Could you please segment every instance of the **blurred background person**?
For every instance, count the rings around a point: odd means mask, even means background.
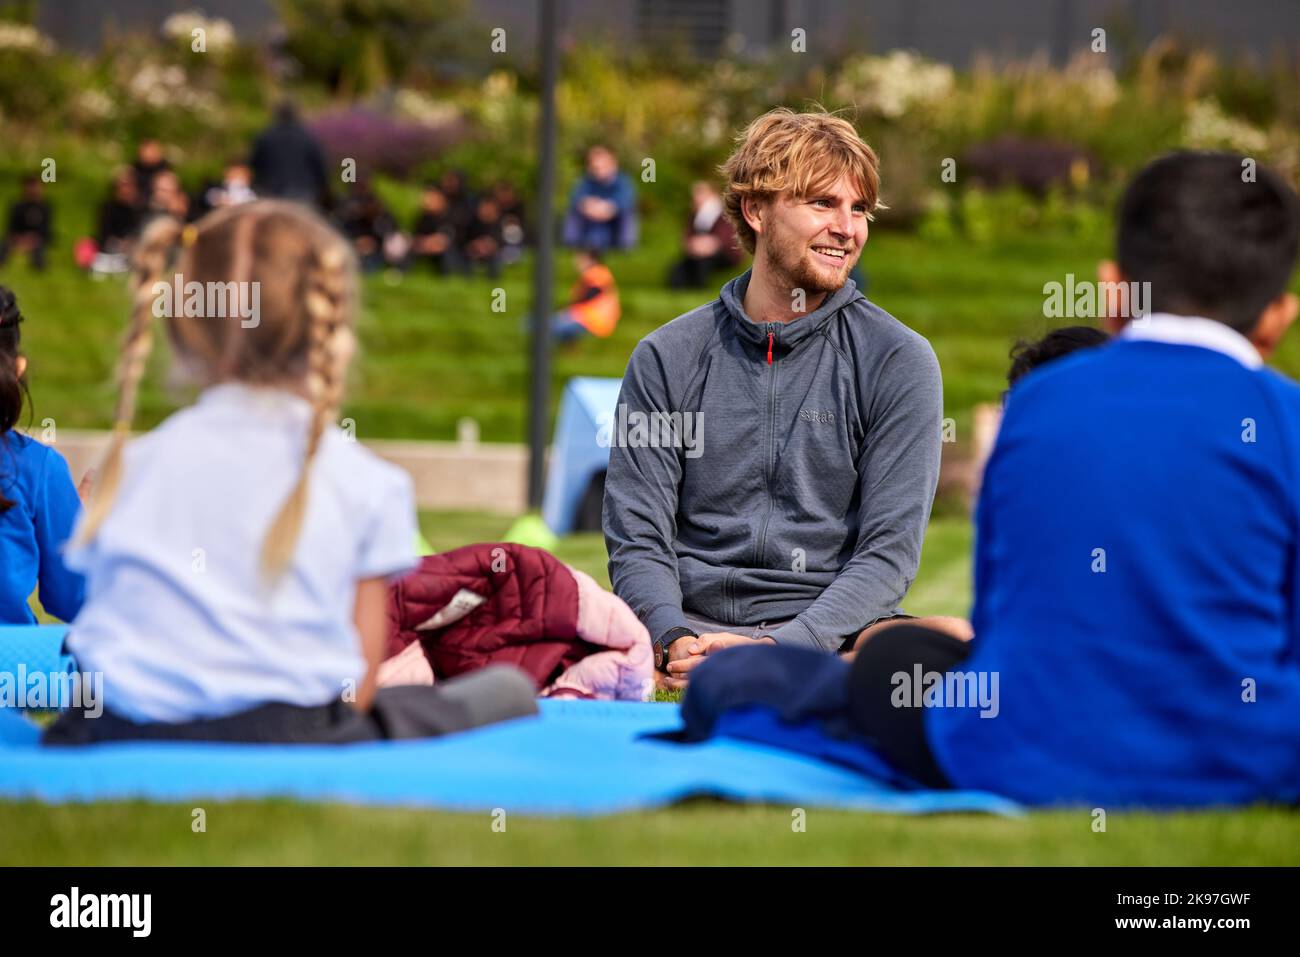
[[[131,169],[121,169],[115,175],[108,198],[101,204],[98,217],[97,243],[99,251],[110,254],[128,253],[140,226],[142,202],[136,179]]]
[[[580,275],[572,288],[569,306],[553,315],[551,323],[551,339],[558,343],[571,342],[589,335],[605,338],[613,334],[622,313],[617,287],[612,272],[602,263],[600,252],[595,250],[579,250],[575,255],[575,264]]]
[[[503,246],[502,255],[502,262],[508,265],[522,258],[523,248],[527,238],[525,210],[523,202],[518,196],[513,185],[507,181],[501,179],[492,187],[492,195],[501,212]]]
[[[464,265],[458,246],[459,240],[446,196],[438,184],[430,182],[425,185],[422,195],[420,211],[413,225],[411,240],[411,256],[412,264],[426,263],[440,274],[463,271]]]
[[[190,197],[185,191],[177,174],[172,169],[165,169],[157,173],[152,180],[153,186],[144,214],[144,219],[146,223],[160,216],[170,216],[183,223],[191,221],[192,206]]]
[[[573,188],[563,228],[563,240],[566,245],[600,251],[615,249],[629,249],[636,245],[638,226],[635,205],[635,191],[630,178],[619,170],[617,158],[607,146],[597,144],[591,147],[586,154],[586,174]]]
[[[467,187],[463,172],[457,169],[448,169],[441,175],[439,183],[447,202],[447,213],[456,236],[458,245],[463,246],[464,239],[475,214],[475,203]]]
[[[288,199],[323,208],[329,206],[330,184],[324,151],[315,137],[301,122],[295,106],[290,101],[283,101],[277,106],[272,124],[256,137],[251,156],[252,188],[259,196]]]
[[[741,251],[736,242],[735,230],[723,213],[723,203],[721,195],[713,185],[705,181],[697,181],[692,186],[692,202],[683,242],[683,257],[671,268],[668,285],[674,289],[708,287],[710,272],[735,267],[741,260]]]
[[[130,166],[116,171],[108,196],[99,207],[95,238],[81,240],[75,253],[77,264],[82,268],[90,269],[95,276],[123,273],[129,270],[129,258],[140,229],[143,211],[135,172]]]
[[[490,196],[483,196],[477,202],[474,216],[471,220],[465,236],[464,255],[471,272],[476,265],[483,265],[488,276],[494,278],[499,277],[504,243],[502,216],[496,201]]]
[[[385,244],[389,237],[398,230],[391,214],[366,179],[353,184],[340,207],[338,218],[343,232],[353,246],[363,271],[374,271],[392,264],[386,255]]]
[[[12,251],[16,250],[27,253],[32,268],[39,271],[45,269],[47,248],[52,241],[52,210],[44,195],[44,185],[39,176],[32,175],[23,179],[20,198],[10,206],[6,234],[0,245],[0,265],[4,265]]]
[[[252,169],[242,159],[229,162],[226,166],[220,183],[212,184],[203,191],[201,204],[204,212],[214,209],[237,205],[257,199],[257,194],[252,188]]]
[[[173,169],[170,163],[165,157],[164,150],[160,141],[154,138],[146,138],[138,144],[136,158],[131,166],[136,179],[137,192],[142,209],[153,193],[155,179],[160,173]]]

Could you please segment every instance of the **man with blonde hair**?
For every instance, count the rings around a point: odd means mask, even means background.
[[[866,299],[847,276],[862,253],[874,209],[880,208],[878,159],[848,121],[824,112],[797,113],[782,107],[751,122],[724,167],[726,213],[755,262],[749,271],[724,285],[719,298],[664,325],[639,342],[628,364],[612,434],[603,516],[612,583],[649,629],[665,687],[682,687],[695,666],[718,649],[761,642],[834,651],[849,650],[865,628],[900,615],[900,604],[915,576],[939,469],[942,400],[939,367],[928,342]]]

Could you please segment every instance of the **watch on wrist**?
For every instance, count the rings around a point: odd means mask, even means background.
[[[666,673],[668,664],[669,646],[675,641],[681,638],[688,637],[698,638],[699,634],[687,627],[675,627],[666,632],[653,642],[655,668]]]

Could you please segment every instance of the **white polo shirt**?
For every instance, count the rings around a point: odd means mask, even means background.
[[[306,514],[291,565],[273,589],[264,585],[259,570],[262,540],[297,479],[312,411],[307,401],[280,390],[225,383],[204,391],[196,405],[178,412],[125,448],[123,481],[113,508],[91,545],[70,550],[66,564],[86,575],[86,604],[73,622],[68,645],[81,670],[103,672],[105,706],[134,721],[174,722],[226,715],[272,701],[315,706],[340,697],[348,682],[359,682],[366,669],[353,619],[357,580],[402,574],[415,565],[416,524],[412,483],[407,473],[375,456],[336,428],[328,428],[311,468]]]

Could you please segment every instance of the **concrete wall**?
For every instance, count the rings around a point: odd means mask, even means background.
[[[387,441],[363,442],[379,456],[405,469],[413,478],[417,505],[420,509],[479,511],[518,515],[527,510],[527,447],[521,444],[454,442]],[[977,438],[976,448],[944,444],[939,492],[969,496],[978,483],[978,467],[971,455],[981,456],[980,441],[989,446],[996,431],[996,421]],[[53,444],[68,460],[75,481],[79,481],[86,470],[99,464],[109,437],[109,432],[60,429]],[[46,440],[37,430],[33,437]]]
[[[376,441],[363,443],[377,454],[408,471],[414,480],[417,505],[421,509],[483,511],[517,515],[526,510],[527,450],[525,445],[445,442]],[[79,482],[86,469],[99,465],[111,433],[60,429],[53,444],[68,459],[74,479]],[[38,431],[33,437],[43,439]]]

